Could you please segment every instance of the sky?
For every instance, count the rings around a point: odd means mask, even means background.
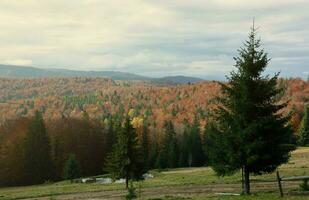
[[[48,68],[60,68],[80,70],[109,70],[129,72],[156,77],[170,75],[189,75],[203,78],[212,77],[223,77],[233,69],[234,62],[233,57],[237,56],[237,50],[247,38],[253,18],[258,29],[258,35],[262,41],[263,47],[271,59],[267,73],[271,74],[280,71],[282,77],[299,77],[306,78],[309,74],[309,0],[159,0],[40,0],[0,0],[0,63]]]

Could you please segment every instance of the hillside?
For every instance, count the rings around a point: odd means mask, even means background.
[[[119,111],[132,112],[134,116],[146,119],[151,122],[151,127],[162,127],[163,120],[172,120],[175,124],[180,133],[181,132],[184,120],[192,121],[195,115],[198,115],[201,120],[202,127],[212,107],[211,99],[219,94],[219,83],[206,81],[188,85],[167,86],[154,84],[150,82],[138,81],[114,81],[109,78],[81,78],[50,78],[28,79],[10,79],[0,78],[0,122],[9,119],[25,116],[31,116],[36,109],[40,110],[44,112],[45,118],[58,118],[62,116],[75,117],[81,117],[86,111],[91,118],[103,120],[110,115],[116,115]],[[295,131],[298,129],[303,113],[304,103],[309,101],[309,82],[301,79],[281,79],[278,85],[285,88],[283,99],[289,101],[287,112],[292,111],[293,114],[292,121]]]
[[[115,71],[79,71],[75,70],[57,69],[44,69],[32,67],[19,66],[9,65],[0,65],[0,77],[5,78],[32,78],[55,77],[106,77],[111,78],[114,80],[135,80],[150,81],[155,83],[166,84],[176,84],[193,83],[197,82],[202,81],[202,79],[186,76],[170,76],[159,78],[155,78],[143,76],[131,73]]]

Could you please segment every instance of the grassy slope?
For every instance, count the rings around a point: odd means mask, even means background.
[[[191,196],[194,199],[216,199],[220,198],[212,195],[218,191],[225,191],[238,192],[240,191],[240,173],[231,176],[223,177],[217,177],[211,169],[207,167],[202,168],[195,168],[177,169],[161,172],[153,171],[155,178],[144,181],[142,186],[151,197],[165,195],[164,190],[170,193],[173,189],[177,195],[182,191],[185,196],[190,196],[190,191],[192,191]],[[34,186],[0,188],[0,199],[18,199],[34,197],[42,197],[55,196],[62,194],[72,194],[70,195],[85,193],[93,194],[104,191],[123,193],[124,184],[101,185],[97,184],[71,184],[66,181],[56,183]],[[293,153],[289,163],[282,165],[279,169],[281,176],[292,176],[309,175],[309,148],[300,148]],[[276,199],[278,195],[275,186],[272,184],[269,188],[267,185],[263,188],[264,183],[260,183],[260,181],[271,181],[275,180],[275,173],[258,176],[252,176],[251,178],[253,185],[252,187],[253,191],[264,191],[249,198],[239,197],[219,197],[224,199]],[[298,183],[294,183],[284,183],[285,193],[286,191],[296,187]],[[309,197],[291,197],[290,195],[289,199],[309,199]]]

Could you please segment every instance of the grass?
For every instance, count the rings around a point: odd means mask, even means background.
[[[217,177],[212,169],[208,167],[204,167],[200,168],[191,168],[173,169],[159,172],[155,170],[151,172],[155,177],[142,182],[142,188],[148,192],[150,197],[157,196],[163,199],[176,199],[187,198],[195,200],[210,199],[273,199],[277,199],[278,195],[274,185],[269,189],[267,187],[249,197],[237,196],[220,196],[214,195],[215,191],[226,190],[233,187],[232,191],[240,192],[240,186],[241,174],[237,173],[231,176],[221,177]],[[89,194],[97,192],[108,191],[115,193],[124,193],[124,184],[111,184],[107,185],[95,184],[88,184],[74,183],[72,184],[68,181],[64,181],[60,182],[33,186],[0,188],[0,200],[46,197],[52,197],[49,199],[57,199],[57,196],[65,194],[72,195],[76,194],[89,193]],[[298,176],[309,175],[309,147],[300,148],[293,152],[289,163],[282,165],[279,169],[281,176],[287,177],[292,176]],[[252,186],[253,192],[255,192],[255,183],[271,181],[275,181],[275,173],[258,176],[251,176]],[[166,193],[173,193],[174,189],[176,194],[183,192],[186,194],[178,197],[161,197]],[[285,192],[288,190],[295,189],[295,183],[290,182],[288,183],[284,183]],[[288,199],[308,199],[308,197],[298,196],[291,196],[290,194]]]
[[[293,196],[279,197],[277,194],[273,193],[259,193],[257,194],[253,194],[249,196],[207,196],[191,197],[171,196],[167,196],[160,198],[150,198],[147,200],[303,200],[308,199],[308,196]]]

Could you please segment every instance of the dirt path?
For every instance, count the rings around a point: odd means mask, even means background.
[[[205,196],[208,195],[210,196],[216,193],[224,192],[233,193],[241,193],[241,184],[214,184],[212,185],[203,185],[199,186],[195,185],[162,187],[146,188],[142,189],[142,197],[146,198],[157,197],[161,197],[166,195],[175,196],[190,196],[192,195],[197,196],[201,195]],[[113,199],[114,200],[123,199],[124,194],[126,194],[126,190],[113,190],[109,191],[90,192],[70,194],[60,195],[56,195],[52,197],[31,198],[31,200],[39,199],[46,200],[54,199],[57,200],[71,200],[90,199],[95,200],[100,199],[100,200],[104,199],[109,200]],[[277,191],[277,182],[253,182],[251,188],[252,186],[252,192],[262,191],[266,192],[267,191]],[[283,187],[286,191],[289,189],[294,189],[299,186],[299,182],[291,182],[287,183],[283,183]]]

